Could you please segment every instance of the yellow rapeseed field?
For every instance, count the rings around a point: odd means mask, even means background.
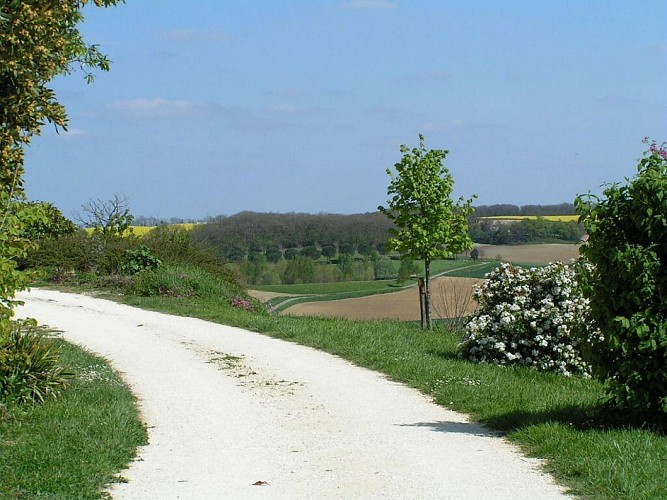
[[[157,226],[130,226],[132,233],[136,236],[143,237]],[[178,224],[169,224],[169,227],[181,228],[189,231],[197,224],[193,223],[180,223]],[[90,234],[95,230],[92,228],[86,228],[86,232]]]
[[[536,216],[522,216],[495,216],[481,217],[481,219],[500,220],[532,220],[540,218],[551,221],[569,222],[574,221],[578,221],[579,215],[558,215]]]

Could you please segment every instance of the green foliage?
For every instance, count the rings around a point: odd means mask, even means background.
[[[397,278],[398,283],[404,283],[417,273],[417,267],[414,261],[406,259],[401,259],[400,264],[398,271]]]
[[[133,275],[140,271],[147,269],[157,269],[162,263],[156,256],[152,254],[149,248],[145,245],[141,245],[138,249],[129,249],[125,251],[125,259],[121,266],[121,272],[124,274]]]
[[[470,256],[473,261],[477,261],[479,258],[479,252],[478,248],[473,248],[470,253]]]
[[[46,238],[57,238],[63,236],[74,234],[77,230],[76,225],[70,220],[65,217],[59,209],[52,204],[47,202],[34,202],[25,204],[28,207],[34,207],[41,216],[35,217],[23,228],[22,236],[30,240],[42,240]]]
[[[591,302],[592,318],[604,334],[604,339],[591,350],[591,359],[601,377],[605,380],[611,397],[617,405],[653,416],[667,416],[667,152],[651,143],[649,152],[640,160],[637,175],[624,185],[616,184],[606,187],[603,199],[589,194],[577,198],[576,206],[589,237],[581,252],[594,266],[586,285],[585,292]]]
[[[430,313],[430,262],[435,259],[451,257],[472,247],[472,241],[468,233],[467,217],[472,211],[472,198],[466,201],[461,198],[455,203],[451,197],[454,185],[453,177],[443,163],[448,151],[442,150],[427,150],[424,145],[424,136],[419,134],[419,147],[411,149],[402,144],[400,150],[403,155],[401,161],[395,164],[396,176],[390,169],[386,170],[391,179],[388,189],[388,207],[378,207],[397,227],[389,231],[392,235],[388,242],[389,248],[398,251],[404,259],[413,260],[418,259],[424,261],[425,271],[425,328],[431,328]]]
[[[292,260],[296,258],[299,254],[299,251],[295,248],[290,247],[285,250],[284,254],[284,258],[287,260]]]
[[[0,336],[9,334],[15,292],[24,288],[34,279],[32,274],[18,270],[18,261],[26,257],[32,243],[25,237],[26,229],[45,222],[43,214],[38,215],[33,207],[23,205],[24,149],[35,135],[39,135],[42,125],[48,121],[58,128],[66,128],[67,119],[64,107],[58,102],[53,91],[46,86],[56,76],[69,73],[76,63],[85,73],[89,82],[93,79],[91,71],[96,68],[107,70],[110,62],[98,51],[97,46],[87,46],[76,26],[83,20],[82,9],[88,1],[55,0],[47,2],[40,0],[2,0],[0,4],[0,113]],[[97,6],[117,4],[118,0],[94,0]]]
[[[73,374],[58,399],[50,398],[40,405],[9,406],[5,415],[0,415],[0,499],[93,499],[108,498],[102,492],[106,485],[118,480],[118,474],[125,470],[136,455],[137,447],[147,443],[146,431],[139,417],[135,398],[120,376],[112,370],[104,360],[59,339],[52,339],[54,349],[58,348],[61,361]]]
[[[200,267],[215,274],[223,272],[222,262],[217,257],[213,248],[203,243],[196,242],[192,239],[189,231],[179,227],[159,226],[148,233],[141,239],[142,243],[149,247],[152,253],[164,263],[173,264],[181,264]]]
[[[288,261],[283,276],[283,283],[289,284],[308,283],[313,282],[315,267],[313,260],[308,257],[296,256],[296,257]]]
[[[59,353],[50,340],[37,330],[34,321],[18,321],[13,323],[9,335],[0,338],[0,403],[7,404],[24,404],[30,402],[43,402],[50,397],[57,398],[64,386],[69,375],[59,363]]]
[[[322,254],[329,260],[330,260],[336,256],[337,252],[336,248],[334,245],[328,244],[330,245],[324,245],[322,248]]]
[[[382,280],[393,279],[397,278],[398,274],[393,261],[389,257],[382,255],[376,257],[373,261],[374,278],[377,280]]]
[[[322,255],[322,252],[315,246],[307,246],[301,249],[301,256],[308,257],[314,260],[318,260]]]
[[[283,257],[282,253],[279,248],[275,247],[272,247],[266,250],[266,257],[268,261],[269,262],[274,263],[274,264],[280,261]]]
[[[461,198],[455,203],[451,198],[454,182],[449,170],[442,165],[448,151],[444,150],[426,150],[423,136],[419,134],[419,147],[410,150],[403,144],[400,149],[403,156],[400,162],[395,164],[396,176],[388,169],[391,180],[388,190],[388,207],[378,207],[380,211],[396,224],[396,229],[389,231],[392,236],[388,245],[407,259],[418,260],[444,258],[453,256],[470,248],[473,244],[467,233],[467,217],[472,211],[471,205],[472,199],[465,201]]]
[[[579,223],[575,221],[568,222],[552,221],[540,217],[536,219],[528,219],[512,221],[504,220],[482,219],[472,220],[469,227],[469,233],[473,241],[479,243],[499,245],[519,244],[548,241],[558,241],[579,242],[582,238],[583,232]]]
[[[170,297],[192,297],[230,299],[234,296],[241,293],[236,283],[215,275],[196,267],[164,265],[156,269],[145,269],[134,275],[133,282],[127,292],[134,295],[149,297],[155,296]]]
[[[30,250],[35,248],[35,243],[24,237],[23,230],[28,224],[35,224],[42,220],[42,216],[36,209],[17,202],[11,194],[0,188],[0,339],[9,334],[11,327],[10,320],[13,315],[13,309],[17,302],[14,298],[16,291],[27,288],[36,276],[36,272],[28,272],[19,270],[19,262],[27,257]]]

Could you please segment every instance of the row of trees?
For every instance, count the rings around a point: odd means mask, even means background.
[[[298,255],[308,256],[316,259],[322,256],[331,259],[340,254],[359,254],[368,256],[375,251],[381,254],[388,253],[387,241],[395,224],[381,212],[351,215],[329,214],[286,214],[244,212],[228,217],[218,217],[212,222],[197,225],[192,231],[192,237],[199,242],[205,242],[217,248],[219,255],[229,261],[240,262],[262,252],[273,263],[283,258],[290,259]],[[474,242],[493,244],[518,244],[545,240],[580,241],[583,235],[581,227],[577,222],[563,222],[538,219],[503,222],[469,216],[469,234]]]
[[[511,204],[504,204],[482,205],[474,207],[474,216],[479,217],[508,216],[540,216],[542,217],[552,215],[576,215],[575,207],[573,203],[560,203],[562,204],[540,205],[527,205],[519,206]]]

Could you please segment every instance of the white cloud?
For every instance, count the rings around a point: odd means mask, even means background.
[[[71,127],[66,130],[62,130],[57,133],[59,137],[65,138],[69,138],[79,136],[85,135],[85,131],[81,129],[72,127]]]
[[[217,105],[200,102],[196,102],[181,100],[168,100],[158,97],[153,98],[139,98],[127,100],[120,100],[111,104],[112,108],[120,111],[127,116],[134,118],[155,119],[172,119],[200,115],[208,111]]]
[[[272,113],[287,114],[291,114],[300,112],[301,108],[297,106],[289,104],[283,103],[284,104],[279,104],[267,106],[266,110]]]
[[[177,29],[166,32],[160,33],[159,36],[160,39],[172,42],[181,43],[198,42],[202,41],[207,42],[227,42],[232,40],[233,38],[230,34],[223,32],[203,32],[192,29]]]
[[[387,0],[349,0],[342,3],[338,6],[344,10],[384,10],[393,9],[397,7],[397,3],[395,1]]]

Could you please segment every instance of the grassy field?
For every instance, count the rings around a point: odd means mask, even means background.
[[[667,460],[667,437],[657,432],[632,426],[625,415],[616,415],[601,404],[604,392],[597,381],[558,376],[521,367],[504,368],[486,365],[477,365],[457,359],[457,346],[461,334],[438,329],[427,333],[410,324],[391,321],[355,321],[331,319],[283,317],[251,313],[222,306],[216,300],[125,297],[123,301],[136,306],[205,319],[261,332],[274,337],[315,347],[386,374],[392,379],[408,384],[433,397],[437,403],[469,414],[475,419],[504,434],[529,454],[547,459],[546,468],[575,493],[594,499],[646,499],[667,498],[667,478],[664,473]]]
[[[259,300],[266,303],[268,308],[275,312],[303,316],[308,315],[354,319],[392,319],[404,321],[415,321],[420,319],[418,300],[414,287],[416,283],[414,279],[400,285],[393,280],[256,286],[261,293],[250,292]],[[472,314],[475,305],[472,301],[472,287],[489,272],[500,265],[501,260],[495,260],[491,256],[491,260],[473,261],[467,259],[439,260],[432,263],[432,275],[453,278],[469,278],[468,282],[461,280],[434,280],[433,291],[434,304],[440,303],[440,311],[455,310],[463,314]],[[567,260],[578,253],[577,245],[557,244],[502,246],[480,245],[480,254],[499,257],[506,261],[528,267],[547,263],[553,260]],[[451,317],[451,312],[438,314],[443,317]],[[423,264],[416,261],[417,267],[423,269]]]
[[[101,498],[104,485],[120,480],[116,476],[135,457],[136,447],[146,443],[147,435],[139,417],[135,399],[118,375],[110,369],[106,362],[70,344],[57,340],[61,346],[62,360],[75,375],[58,400],[49,399],[44,404],[25,409],[14,407],[8,409],[5,415],[0,414],[0,498],[88,499]]]

